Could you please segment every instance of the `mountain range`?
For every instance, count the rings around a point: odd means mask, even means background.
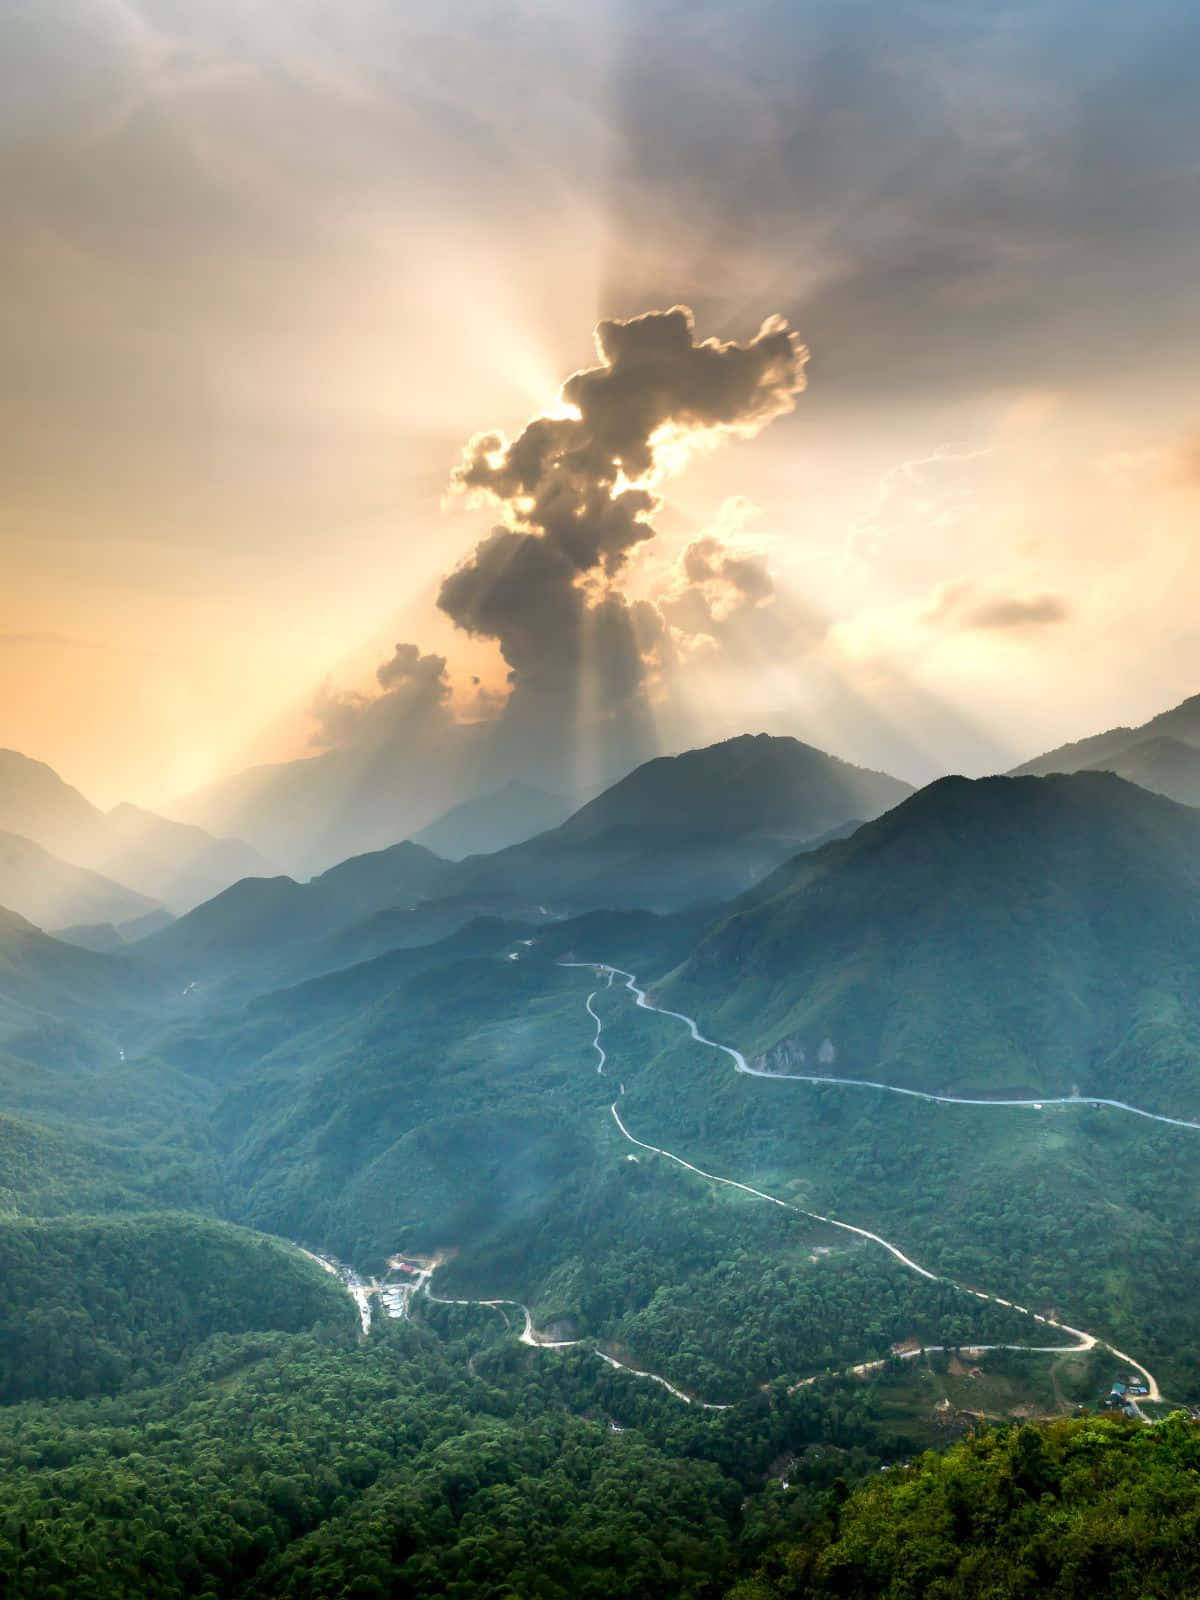
[[[48,869],[62,888],[61,896],[49,882],[45,890],[56,924],[127,921],[156,902],[173,912],[188,910],[240,878],[274,871],[265,857],[238,839],[213,837],[202,829],[172,821],[133,805],[122,804],[105,813],[63,780],[50,767],[11,750],[0,750],[0,831],[29,841],[57,859]],[[65,865],[83,868],[132,894],[129,909],[115,901],[111,915],[94,915],[95,884],[89,892],[81,882],[78,896],[66,895]]]
[[[464,1547],[488,1587],[504,1559],[461,1536],[463,1522],[509,1527],[519,1480],[545,1513],[541,1484],[565,1460],[557,1504],[600,1449],[627,1475],[615,1504],[639,1506],[648,1439],[663,1453],[646,1528],[693,1467],[705,1476],[688,1527],[710,1526],[714,1498],[777,1540],[803,1504],[838,1550],[847,1479],[914,1457],[982,1417],[999,1422],[1093,1407],[1118,1372],[1154,1373],[1171,1405],[1200,1396],[1194,1125],[1200,1121],[1200,812],[1106,770],[937,781],[919,791],[787,739],[753,735],[646,763],[541,833],[454,861],[410,840],[347,858],[305,882],[275,874],[242,877],[173,921],[19,833],[0,841],[0,885],[123,919],[110,952],[76,948],[7,910],[0,923],[0,1476],[22,1519],[0,1527],[0,1564],[69,1592],[97,1534],[131,1526],[118,1592],[136,1592],[152,1558],[184,1546],[139,1517],[170,1500],[173,1529],[205,1528],[183,1567],[213,1592],[321,1594],[372,1571],[380,1595],[420,1567],[429,1594],[462,1588]],[[526,803],[511,789],[448,813],[441,838],[505,837]],[[1023,1425],[996,1492],[1056,1482]],[[50,783],[45,826],[61,845],[88,814]],[[429,1534],[413,1522],[417,1474],[448,1553],[433,1567]],[[628,1585],[577,1592],[663,1593],[652,1548]],[[1131,745],[1117,735],[1084,751],[1102,770]],[[353,1264],[329,1275],[288,1241]],[[1110,1438],[1085,1418],[1067,1454]],[[1131,743],[1188,743],[1175,728]],[[1148,1436],[1180,1449],[1174,1422]],[[431,1296],[410,1293],[437,1261]]]
[[[1013,775],[1038,775],[1086,770],[1106,770],[1187,805],[1200,806],[1200,695],[1195,695],[1137,728],[1120,727],[1056,748],[1013,769]]]
[[[809,842],[886,809],[911,791],[899,781],[839,761],[794,740],[758,735],[647,763],[591,801],[561,825],[492,853],[448,862],[411,841],[352,858],[303,884],[288,878],[246,879],[138,944],[139,956],[168,968],[183,981],[218,981],[242,995],[449,934],[479,915],[519,917],[536,925],[598,908],[673,911],[704,901],[715,903],[745,888]],[[504,796],[502,818],[508,819],[511,794]]]

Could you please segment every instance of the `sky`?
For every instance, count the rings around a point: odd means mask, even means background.
[[[296,0],[10,0],[0,11],[0,742],[48,762],[97,801],[162,805],[252,763],[380,746],[432,763],[469,744],[492,770],[583,791],[642,756],[765,728],[920,782],[942,771],[999,771],[1049,746],[1152,714],[1200,689],[1200,392],[1200,13],[1192,4],[884,3],[402,3]]]

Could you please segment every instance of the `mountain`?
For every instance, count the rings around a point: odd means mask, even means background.
[[[80,792],[64,782],[49,766],[7,749],[0,749],[0,830],[32,840],[55,854],[71,860],[76,841],[89,841],[103,823],[103,813],[89,802]]]
[[[0,830],[29,839],[62,860],[128,886],[144,900],[157,901],[179,913],[209,898],[241,877],[268,874],[276,870],[270,861],[239,839],[215,838],[203,829],[174,822],[132,805],[122,803],[106,814],[64,781],[50,767],[10,750],[0,750]],[[70,917],[64,920],[77,922],[123,920],[120,914],[113,917]]]
[[[773,1067],[865,1078],[960,1094],[1116,1094],[1158,1108],[1195,1107],[1200,1036],[1200,814],[1101,771],[1070,776],[939,780],[849,838],[787,864],[714,928],[669,986],[679,1006],[709,1019],[717,1037],[734,1037]]]
[[[12,1049],[17,1036],[46,1028],[59,1031],[61,1045],[67,1022],[121,1019],[135,1012],[151,1015],[163,997],[162,979],[139,964],[72,946],[49,936],[16,913],[0,907],[0,1043]]]
[[[444,761],[415,761],[409,741],[384,743],[381,747],[328,752],[287,762],[260,766],[229,776],[173,804],[173,813],[212,832],[242,836],[297,877],[307,877],[351,856],[376,852],[432,823],[464,794],[478,789],[481,771],[469,729],[464,729]]]
[[[851,765],[791,738],[763,734],[742,736],[708,747],[648,761],[578,810],[562,825],[486,858],[470,858],[461,865],[457,892],[515,909],[540,906],[572,914],[595,908],[644,908],[665,911],[737,895],[806,844],[857,819],[876,817],[912,793],[911,786],[887,775]]]
[[[208,899],[241,878],[270,875],[276,870],[271,862],[241,839],[217,838],[192,825],[181,824],[127,803],[119,805],[105,815],[102,842],[97,848],[105,870],[122,881],[135,882],[176,914],[185,911]]]
[[[447,859],[458,860],[470,855],[492,853],[559,825],[571,809],[563,798],[534,785],[513,781],[500,788],[453,806],[434,822],[414,835],[414,840]]]
[[[1014,768],[1010,776],[1068,773],[1084,770],[1107,770],[1186,805],[1200,806],[1200,695],[1195,695],[1137,728],[1119,727],[1055,749]]]
[[[243,879],[171,924],[140,941],[136,947],[139,958],[168,969],[189,983],[234,978],[240,993],[295,980],[313,970],[323,970],[322,958],[309,955],[355,924],[366,923],[380,912],[414,913],[417,934],[411,939],[398,932],[394,943],[423,943],[424,925],[417,905],[434,893],[453,867],[422,847],[406,840],[385,850],[352,858],[304,884],[285,876]],[[428,936],[438,938],[469,920],[470,911],[461,911]]]
[[[186,982],[221,980],[230,995],[259,992],[400,948],[444,938],[480,914],[538,922],[600,908],[671,911],[736,895],[806,844],[894,804],[912,790],[897,780],[848,765],[791,739],[759,735],[652,761],[621,780],[557,827],[493,853],[448,862],[412,841],[350,858],[304,884],[289,878],[246,879],[139,945],[139,954],[168,967]],[[520,795],[510,789],[506,806]]]
[[[0,902],[42,928],[52,931],[70,924],[117,923],[145,915],[155,909],[154,902],[98,874],[60,860],[32,841],[10,833],[0,832]]]
[[[1044,1426],[985,1429],[941,1455],[929,1452],[902,1470],[879,1474],[847,1496],[839,1511],[771,1552],[753,1584],[739,1584],[732,1593],[741,1600],[833,1600],[846,1595],[897,1598],[910,1595],[1063,1597],[1084,1592],[1078,1574],[1087,1571],[1086,1592],[1095,1600],[1126,1600],[1200,1592],[1200,1547],[1191,1531],[1200,1519],[1200,1431],[1182,1414],[1160,1429],[1139,1427],[1119,1418],[1085,1417]],[[1158,1508],[1169,1502],[1173,1515],[1163,1520]]]

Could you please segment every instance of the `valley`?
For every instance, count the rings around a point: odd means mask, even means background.
[[[863,1080],[757,1071],[748,1067],[742,1052],[704,1037],[694,1018],[654,1004],[637,982],[636,975],[610,964],[560,960],[559,966],[592,971],[610,990],[618,977],[638,1007],[684,1024],[694,1042],[727,1055],[737,1072],[756,1077],[895,1092],[933,1103],[1042,1111],[1046,1105],[1081,1105],[1079,1097],[1033,1101],[986,1100],[939,1096]],[[1144,1380],[1147,1406],[1185,1403],[1166,1401],[1152,1372],[1133,1357],[1093,1334],[989,1292],[945,1279],[958,1293],[1011,1310],[1073,1341],[1066,1344],[974,1343],[963,1348],[969,1360],[997,1350],[1052,1356],[1075,1355],[1100,1349]],[[523,1319],[518,1341],[530,1347],[553,1350],[573,1348],[588,1342],[585,1338],[553,1339],[536,1331],[529,1308],[516,1300],[456,1298],[435,1295],[431,1284],[439,1262],[407,1262],[396,1256],[390,1268],[412,1275],[391,1289],[373,1285],[369,1292],[380,1299],[390,1316],[409,1318],[419,1294],[438,1304],[481,1307],[501,1311],[511,1307]],[[729,1177],[707,1172],[674,1152],[637,1138],[623,1122],[618,1105],[625,1092],[623,1082],[609,1113],[624,1138],[636,1148],[670,1161],[702,1180],[731,1188],[756,1199],[806,1215],[811,1220],[853,1234],[882,1248],[906,1269],[932,1282],[940,1277],[908,1256],[896,1243],[853,1223],[800,1208],[792,1202]],[[597,1055],[596,1074],[606,1076],[607,1051],[601,1040],[605,1024],[593,1005],[600,991],[592,990],[584,999],[584,1009],[595,1025],[592,1046]],[[696,1399],[673,1385],[667,1378],[617,1360],[609,1351],[597,1348],[592,1352],[608,1364],[645,1375],[688,1404]],[[1200,1123],[1166,1117],[1116,1101],[1090,1101],[1168,1125],[1200,1131]],[[345,1268],[341,1275],[362,1313],[364,1334],[369,1331],[370,1317],[363,1280]],[[847,1373],[862,1374],[885,1365],[878,1359],[846,1367]],[[820,1374],[794,1379],[794,1387],[818,1382]],[[907,1360],[923,1354],[920,1346],[901,1354]],[[726,1409],[724,1405],[702,1402],[709,1409]],[[943,1351],[949,1347],[931,1344],[930,1351]]]
[[[607,801],[594,802],[599,854],[568,818],[569,847],[535,838],[497,853],[540,862],[528,885],[508,886],[500,862],[447,862],[407,844],[340,864],[309,883],[248,879],[125,948],[95,951],[54,939],[18,917],[0,921],[0,1247],[10,1250],[8,1403],[0,1414],[0,1482],[52,1558],[101,1581],[81,1522],[64,1512],[55,1439],[69,1435],[81,1506],[102,1495],[114,1436],[127,1441],[136,1491],[187,1504],[200,1471],[224,1522],[197,1521],[236,1595],[317,1594],[305,1563],[363,1566],[380,1495],[401,1520],[419,1482],[439,1509],[399,1561],[416,1593],[445,1593],[474,1507],[493,1505],[475,1462],[486,1457],[530,1516],[540,1490],[509,1481],[527,1459],[542,1483],[564,1428],[607,1483],[677,1485],[681,1529],[706,1526],[703,1559],[684,1533],[669,1576],[646,1577],[656,1556],[641,1544],[627,1592],[674,1592],[689,1561],[752,1564],[797,1519],[808,1528],[839,1473],[859,1480],[985,1424],[1068,1417],[1102,1406],[1157,1425],[1200,1399],[1200,1309],[1189,1266],[1200,1247],[1194,1174],[1198,815],[1103,774],[943,782],[772,866],[759,820],[709,871],[734,896],[686,903],[677,887],[709,835],[663,850],[655,830],[614,854]],[[773,752],[733,740],[717,816],[749,760],[770,769]],[[582,1465],[561,1500],[576,1542],[588,1472]],[[624,884],[614,907],[595,902],[619,858]],[[310,1450],[319,1439],[337,1466],[323,1476]],[[448,873],[464,873],[471,893],[447,896]]]

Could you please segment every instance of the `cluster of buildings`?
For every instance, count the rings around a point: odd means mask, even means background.
[[[1136,1417],[1140,1415],[1137,1401],[1148,1396],[1149,1390],[1144,1380],[1139,1375],[1130,1375],[1123,1381],[1117,1379],[1113,1382],[1110,1394],[1102,1403],[1101,1409],[1121,1412],[1130,1417]]]

